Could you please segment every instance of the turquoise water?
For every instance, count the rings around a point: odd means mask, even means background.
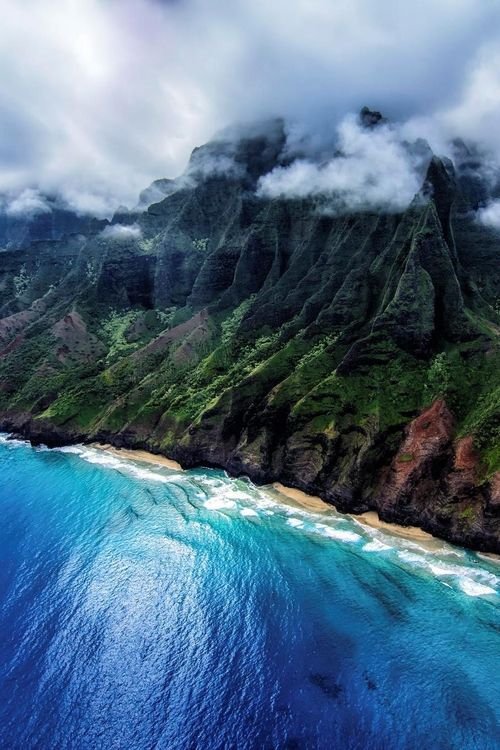
[[[318,515],[282,503],[276,493],[212,470],[178,472],[117,458],[92,448],[34,449],[24,443],[0,438],[0,748],[77,749],[215,748],[468,749],[499,748],[500,567],[469,552],[437,542],[432,552],[416,543],[365,526],[332,510]]]

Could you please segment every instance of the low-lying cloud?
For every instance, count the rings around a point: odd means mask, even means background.
[[[22,191],[35,185],[43,192],[58,192],[79,211],[107,216],[118,204],[135,205],[139,192],[157,177],[174,177],[183,171],[192,148],[206,141],[215,131],[232,122],[282,116],[294,123],[292,132],[309,134],[317,149],[329,141],[344,116],[366,104],[384,112],[391,120],[405,124],[412,136],[423,135],[437,151],[456,135],[478,140],[500,156],[500,3],[489,0],[334,0],[273,0],[272,4],[235,0],[75,0],[59,4],[44,0],[3,0],[0,33],[0,192]],[[351,154],[352,183],[367,191],[367,200],[376,202],[378,194],[397,201],[384,177],[385,167],[380,158],[366,174]],[[285,178],[298,184],[309,178],[319,186],[334,169],[327,165],[314,170],[304,162]],[[404,195],[411,185],[396,145],[389,140],[387,154]],[[335,180],[340,181],[348,163],[335,163]],[[348,200],[353,199],[351,186],[341,187]]]
[[[500,202],[499,200],[493,201],[483,208],[478,211],[478,219],[483,225],[500,230]]]
[[[130,225],[116,224],[107,226],[101,231],[100,235],[103,239],[112,240],[123,242],[140,239],[142,236],[142,231],[140,226],[136,223]]]
[[[430,155],[428,149],[411,147],[404,143],[397,128],[388,124],[382,124],[370,129],[363,127],[355,115],[349,115],[339,124],[336,142],[338,153],[324,163],[319,163],[306,159],[298,159],[287,167],[278,167],[260,180],[259,193],[266,197],[302,198],[308,196],[318,196],[327,200],[325,207],[332,211],[388,210],[398,211],[406,208],[421,187]]]
[[[0,204],[0,209],[10,217],[18,217],[23,216],[32,217],[38,214],[51,212],[51,208],[48,204],[46,199],[37,189],[31,188],[25,188],[16,194],[4,196]]]

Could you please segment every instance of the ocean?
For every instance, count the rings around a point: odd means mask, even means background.
[[[320,514],[287,504],[273,488],[258,488],[245,479],[231,479],[222,471],[203,469],[181,472],[118,457],[90,447],[38,448],[1,436],[0,441],[0,748],[19,750],[273,749],[406,750],[492,750],[500,747],[500,564],[440,541],[431,546],[367,526],[332,509]]]

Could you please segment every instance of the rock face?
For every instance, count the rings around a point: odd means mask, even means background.
[[[287,162],[283,122],[276,120],[259,129],[225,135],[195,151],[185,176],[153,186],[158,202],[113,220],[136,225],[140,230],[115,240],[98,229],[5,251],[0,256],[0,407],[3,427],[48,443],[96,439],[163,452],[187,465],[212,464],[263,482],[278,480],[320,495],[345,511],[377,510],[387,520],[416,524],[448,539],[484,550],[500,551],[500,373],[498,297],[500,285],[500,242],[498,233],[475,222],[474,213],[481,192],[463,148],[457,165],[432,157],[420,192],[405,212],[338,215],[319,210],[314,200],[259,198],[255,189],[260,176]],[[378,127],[378,114],[367,110],[365,128]]]
[[[440,536],[452,539],[459,538],[469,546],[487,549],[495,546],[494,525],[492,530],[484,519],[488,516],[495,502],[495,482],[480,484],[480,460],[470,435],[454,441],[454,418],[442,400],[437,400],[410,423],[405,431],[405,436],[388,470],[383,477],[379,491],[377,504],[380,515],[387,520],[405,523],[410,515],[424,528]]]
[[[409,503],[419,503],[423,510],[432,499],[436,476],[439,476],[440,470],[446,459],[453,435],[453,417],[443,401],[437,400],[410,423],[405,431],[405,436],[391,464],[387,478],[380,489],[381,501],[380,507],[387,513],[391,512],[398,513]]]
[[[363,126],[367,128],[372,128],[374,127],[387,121],[380,112],[372,110],[366,106],[361,109],[359,117],[360,121]]]

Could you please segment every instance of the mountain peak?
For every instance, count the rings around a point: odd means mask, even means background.
[[[366,106],[364,106],[360,111],[359,116],[359,120],[362,126],[366,128],[373,128],[378,126],[387,122],[387,120],[379,111],[373,110]]]

